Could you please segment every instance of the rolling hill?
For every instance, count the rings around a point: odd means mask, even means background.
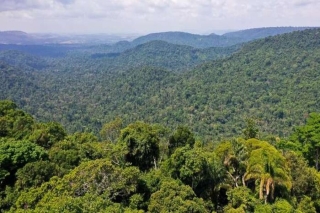
[[[243,45],[239,51],[228,57],[204,63],[188,71],[176,73],[165,69],[165,63],[173,63],[172,59],[179,59],[179,50],[187,50],[194,51],[188,46],[171,47],[176,51],[172,57],[166,52],[162,52],[160,46],[170,45],[166,43],[152,42],[141,46],[110,58],[100,57],[96,58],[88,57],[80,64],[81,58],[73,61],[69,58],[55,61],[54,69],[32,73],[32,83],[38,87],[35,93],[31,94],[32,102],[21,102],[24,96],[18,97],[11,94],[20,94],[18,86],[1,94],[0,99],[13,97],[18,104],[41,120],[55,120],[63,123],[71,132],[82,130],[98,132],[102,125],[118,116],[122,117],[126,123],[140,120],[172,126],[183,124],[189,125],[197,135],[202,135],[209,141],[242,133],[247,116],[257,121],[262,134],[273,134],[281,136],[288,136],[295,126],[303,124],[309,113],[319,111],[320,95],[320,72],[320,29],[309,29],[265,38]],[[107,71],[107,61],[118,60],[119,66],[135,62],[139,66],[111,73]],[[132,62],[119,59],[127,54],[132,56]],[[143,60],[151,60],[155,61],[152,66],[143,65]],[[157,52],[164,57],[162,61],[157,61]],[[6,81],[1,84],[1,89],[8,86]],[[158,52],[153,50],[158,47]]]

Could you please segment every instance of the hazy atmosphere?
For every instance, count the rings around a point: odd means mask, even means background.
[[[26,32],[85,33],[145,33],[165,31],[184,31],[196,33],[207,33],[260,27],[279,26],[316,26],[320,19],[320,0],[270,0],[266,1],[248,0],[149,0],[89,0],[0,0],[0,31],[11,30],[21,30]]]

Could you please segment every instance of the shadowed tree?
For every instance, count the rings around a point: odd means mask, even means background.
[[[155,129],[151,125],[141,122],[137,122],[131,124],[127,127],[122,130],[119,138],[118,142],[120,146],[124,147],[126,151],[125,156],[125,161],[130,163],[134,166],[138,166],[141,171],[146,171],[152,168],[152,167],[156,167],[156,163],[159,157],[159,138]]]
[[[193,134],[189,129],[188,127],[183,126],[179,126],[172,136],[170,136],[169,141],[169,147],[168,145],[170,155],[173,153],[176,148],[181,147],[188,145],[192,148],[195,142],[195,139]]]
[[[48,149],[53,145],[58,142],[64,139],[67,134],[66,133],[63,127],[59,123],[55,122],[51,122],[47,123],[39,123],[35,125],[35,128],[32,134],[28,139],[43,147],[47,149]]]

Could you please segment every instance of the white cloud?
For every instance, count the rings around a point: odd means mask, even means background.
[[[238,29],[263,26],[316,25],[320,17],[319,13],[320,7],[320,0],[270,0],[266,1],[254,0],[89,0],[0,0],[0,30],[10,29],[15,28],[27,31],[40,31],[44,30],[55,31],[69,31],[98,32],[102,30],[107,30],[121,32],[144,32],[174,30],[182,30],[207,31],[214,29]]]

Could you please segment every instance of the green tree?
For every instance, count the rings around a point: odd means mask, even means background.
[[[37,161],[42,160],[47,160],[48,156],[45,150],[41,147],[31,142],[25,140],[21,141],[6,140],[3,142],[0,140],[0,179],[0,186],[4,185],[9,184],[13,185],[15,178],[15,174],[18,169],[24,167],[28,163]]]
[[[18,140],[27,138],[30,134],[31,134],[34,123],[32,116],[26,113],[21,110],[17,109],[17,105],[14,102],[10,101],[0,101],[0,137],[7,137],[14,138]]]
[[[122,128],[123,122],[121,118],[119,117],[118,117],[114,119],[114,120],[107,123],[103,125],[102,129],[100,130],[100,134],[102,138],[111,142],[116,142],[117,138],[119,137],[121,128]]]
[[[14,208],[17,209],[33,209],[40,212],[53,210],[52,211],[64,212],[64,209],[58,210],[62,208],[66,208],[71,205],[74,208],[84,209],[89,209],[99,205],[98,200],[100,203],[101,207],[100,211],[106,212],[106,206],[110,205],[113,203],[129,203],[130,198],[137,190],[140,173],[137,167],[131,167],[121,168],[112,164],[110,161],[103,159],[99,159],[83,163],[74,169],[62,178],[54,177],[47,182],[43,183],[40,187],[33,187],[26,191],[23,191],[16,201]],[[97,200],[91,204],[90,204],[89,200]],[[81,205],[82,201],[84,205]]]
[[[288,201],[283,199],[278,199],[280,200],[276,200],[276,202],[272,205],[273,211],[271,212],[276,213],[294,213],[294,209]]]
[[[238,210],[238,212],[252,212],[254,208],[254,207],[257,203],[256,199],[249,188],[243,186],[239,186],[241,187],[234,188],[227,191],[228,200],[229,202],[228,206],[225,207],[224,211],[228,212],[232,212],[231,209],[236,210]]]
[[[258,137],[258,134],[259,130],[256,125],[255,121],[252,119],[248,118],[247,120],[246,118],[246,127],[243,131],[244,137],[245,139],[256,138]]]
[[[39,123],[35,125],[35,128],[32,134],[28,139],[43,147],[47,149],[48,149],[54,144],[64,139],[67,134],[66,133],[64,129],[59,123],[53,122],[51,122],[47,123]]]
[[[234,140],[229,141],[220,143],[216,149],[214,151],[220,159],[224,166],[225,166],[228,179],[230,179],[230,184],[234,187],[238,187],[241,183],[244,187],[245,185],[244,175],[246,171],[246,169],[248,156],[248,152],[246,147],[243,141],[234,139]]]
[[[181,147],[188,145],[191,147],[193,147],[195,140],[193,133],[190,131],[188,127],[184,126],[178,126],[178,127],[174,133],[174,134],[170,136],[169,141],[169,147],[168,145],[169,150],[169,154],[172,154],[176,148]]]
[[[299,204],[298,205],[297,211],[295,212],[300,213],[315,213],[317,212],[314,206],[314,203],[310,197],[306,196],[304,196],[301,200]]]
[[[80,145],[74,142],[66,140],[64,140],[54,144],[48,151],[50,161],[56,164],[65,169],[69,170],[74,168],[80,164],[82,158],[81,154]]]
[[[296,198],[298,202],[306,196],[310,197],[313,201],[316,201],[320,199],[320,177],[317,171],[313,168],[308,167],[307,161],[305,160],[301,154],[298,154],[294,152],[290,151],[285,153],[285,157],[289,167],[291,176],[292,178],[292,183],[291,196]]]
[[[191,188],[182,184],[176,180],[168,179],[162,181],[159,191],[156,192],[151,195],[150,202],[148,209],[151,212],[159,213],[170,212],[182,213],[193,212],[197,213],[204,212],[208,212],[205,207],[205,202],[201,199],[197,198],[195,194]]]
[[[151,125],[141,122],[137,122],[129,125],[121,131],[118,143],[126,149],[125,160],[130,163],[134,166],[138,166],[140,170],[145,171],[149,170],[153,167],[156,167],[156,163],[158,159],[159,155],[159,138],[156,131]]]
[[[65,138],[66,141],[69,141],[76,144],[80,144],[89,143],[98,142],[98,138],[92,133],[84,132],[77,132],[70,135],[67,135]]]
[[[175,151],[165,163],[163,169],[172,177],[180,180],[185,184],[190,186],[194,190],[197,195],[210,200],[214,201],[216,191],[219,185],[225,177],[225,171],[222,164],[216,156],[215,153],[210,152],[206,152],[201,148],[196,147],[192,149],[188,146],[177,148]]]
[[[302,151],[307,160],[308,159],[310,165],[314,166],[319,172],[320,144],[320,114],[316,113],[310,113],[309,117],[307,120],[306,125],[297,128],[291,138],[294,141],[301,144],[302,150]]]
[[[8,112],[9,111],[14,110],[18,107],[17,106],[13,101],[7,100],[1,100],[0,103],[0,116],[3,116],[7,114]]]
[[[43,183],[49,181],[50,178],[54,176],[61,176],[64,174],[62,169],[57,165],[51,162],[47,161],[35,161],[37,162],[32,162],[28,163],[22,168],[20,169],[16,172],[17,180],[15,184],[16,189],[22,190],[26,188],[34,187],[39,186]]]
[[[259,199],[264,200],[265,204],[269,200],[274,200],[275,189],[277,185],[282,186],[285,190],[290,191],[292,184],[290,175],[289,168],[285,159],[282,155],[277,149],[267,142],[254,139],[250,139],[246,141],[246,145],[249,152],[249,156],[245,175],[244,176],[247,183],[248,184],[253,181],[255,182],[259,182]]]

